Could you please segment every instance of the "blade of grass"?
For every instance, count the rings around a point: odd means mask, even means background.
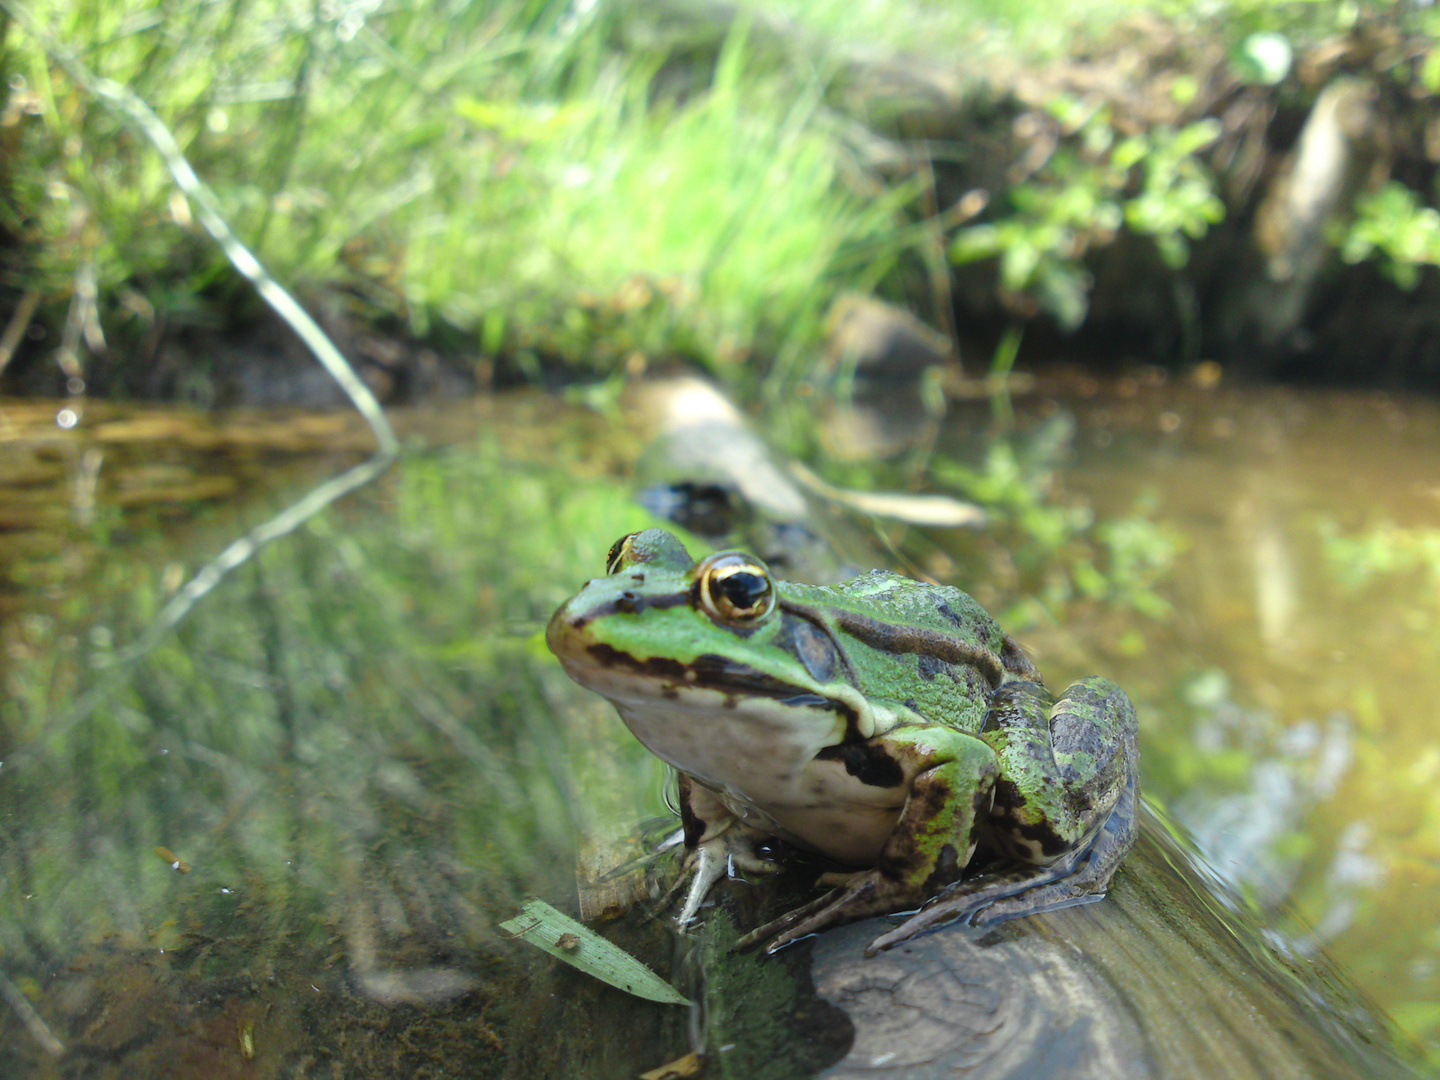
[[[692,1003],[637,959],[578,922],[564,915],[542,900],[533,899],[526,902],[518,916],[500,924],[500,928],[583,972],[632,995],[665,1004],[688,1005]]]

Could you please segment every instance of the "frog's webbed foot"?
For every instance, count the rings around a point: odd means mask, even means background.
[[[713,885],[723,877],[736,875],[737,871],[767,874],[775,873],[783,868],[778,863],[762,858],[755,853],[754,846],[758,836],[740,827],[732,827],[719,834],[701,842],[687,859],[687,869],[692,874],[684,902],[676,922],[683,928],[693,921],[700,907]],[[680,882],[685,880],[683,873]]]
[[[983,926],[1028,914],[1034,914],[1101,899],[1104,892],[1088,892],[1078,887],[1068,878],[1055,878],[1063,869],[1019,865],[964,880],[936,897],[894,929],[879,936],[865,949],[867,958],[926,932],[957,922]]]
[[[1026,915],[1053,911],[1102,899],[1121,860],[1133,845],[1138,828],[1136,800],[1138,785],[1133,773],[1113,811],[1091,841],[1048,867],[1018,864],[955,883],[894,929],[876,938],[865,951],[868,957],[926,932],[960,920],[981,927]]]
[[[827,928],[913,905],[915,900],[909,887],[884,875],[878,869],[842,875],[827,874],[821,880],[822,884],[839,881],[843,883],[810,902],[752,931],[737,942],[737,948],[748,948],[770,938],[763,951],[773,954],[791,943]]]

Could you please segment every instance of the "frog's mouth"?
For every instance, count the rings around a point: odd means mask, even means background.
[[[835,730],[821,739],[823,744],[859,731],[867,719],[859,716],[856,703],[818,691],[815,687],[789,682],[718,654],[704,654],[687,663],[666,657],[638,657],[607,644],[593,642],[577,654],[562,657],[562,664],[574,680],[612,700],[623,714],[636,708],[660,711],[725,708],[768,726],[788,727],[818,713],[830,713],[836,718]]]
[[[607,644],[593,643],[585,649],[592,662],[584,665],[566,660],[566,666],[583,667],[587,675],[583,682],[593,682],[593,671],[622,673],[657,689],[661,697],[681,694],[690,689],[715,691],[738,698],[761,698],[798,707],[840,712],[851,712],[850,704],[816,692],[814,688],[786,681],[719,654],[702,654],[687,664],[667,657],[640,658]],[[653,689],[649,696],[656,696]]]

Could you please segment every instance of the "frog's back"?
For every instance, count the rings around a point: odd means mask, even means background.
[[[835,611],[851,642],[845,651],[859,689],[869,697],[886,699],[905,706],[930,721],[978,733],[983,723],[990,692],[1008,675],[1039,679],[1029,659],[978,602],[958,588],[919,582],[888,571],[877,570],[828,587],[789,586],[798,600]]]
[[[922,582],[885,570],[874,570],[833,586],[839,604],[852,607],[844,602],[849,599],[859,601],[852,610],[886,613],[881,618],[898,625],[913,626],[953,636],[974,643],[985,644],[998,654],[1001,650],[1005,634],[997,622],[973,597],[956,587]]]

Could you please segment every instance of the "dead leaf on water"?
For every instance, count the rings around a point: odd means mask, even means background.
[[[162,860],[167,863],[175,870],[182,874],[188,874],[191,869],[190,864],[178,856],[167,847],[159,846],[154,849],[154,853]]]

